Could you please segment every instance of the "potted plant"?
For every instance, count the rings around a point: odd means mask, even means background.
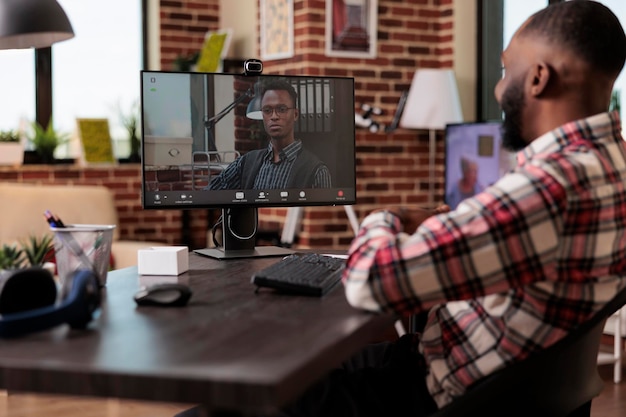
[[[128,162],[140,162],[141,159],[140,154],[140,139],[138,134],[139,120],[139,112],[137,104],[135,102],[127,115],[120,111],[120,119],[122,124],[126,130],[128,135],[130,150]]]
[[[56,281],[48,278],[55,275],[56,264],[52,262],[54,252],[53,239],[51,235],[45,235],[41,238],[32,236],[26,241],[11,245],[3,244],[0,248],[0,284],[5,292],[12,287],[11,296],[3,297],[0,314],[16,313],[54,304],[57,294],[57,286]],[[15,297],[15,288],[29,289],[33,292],[33,296],[26,299]],[[49,274],[41,273],[46,270]]]
[[[30,236],[27,241],[20,242],[26,263],[31,266],[44,266],[45,263],[50,261],[53,247],[53,237],[50,235],[43,235],[42,237]]]
[[[13,130],[4,130],[0,132],[0,165],[21,165],[23,161],[23,157],[24,153],[19,134]]]
[[[0,271],[7,270],[12,270],[30,267],[46,267],[51,260],[53,255],[53,237],[50,235],[45,235],[41,237],[31,236],[25,241],[20,242],[19,244],[3,244],[0,248]]]
[[[52,121],[50,121],[45,129],[37,122],[32,123],[33,132],[29,139],[40,158],[42,163],[54,163],[54,153],[57,147],[68,142],[70,137],[66,134],[60,133],[53,128]]]
[[[3,244],[0,248],[0,271],[17,269],[21,267],[23,263],[24,258],[22,249],[15,245]]]

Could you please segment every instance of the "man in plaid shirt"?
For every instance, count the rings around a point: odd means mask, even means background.
[[[425,416],[462,395],[473,382],[555,343],[609,301],[626,282],[626,147],[622,138],[619,114],[607,112],[613,85],[625,62],[626,38],[617,18],[605,7],[593,1],[570,1],[552,5],[535,14],[519,28],[502,56],[504,75],[494,91],[505,115],[503,130],[505,148],[517,151],[518,167],[485,191],[462,202],[453,212],[441,207],[434,214],[415,209],[393,208],[376,211],[365,218],[351,247],[344,282],[347,299],[354,307],[406,316],[428,312],[423,332],[404,336],[396,342],[373,345],[349,361],[306,394],[286,413],[292,415],[344,416]]]

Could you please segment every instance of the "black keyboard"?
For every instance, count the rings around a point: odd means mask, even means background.
[[[340,282],[345,263],[345,259],[311,253],[294,253],[255,273],[250,281],[258,287],[267,287],[286,292],[303,295],[322,296],[327,293]]]

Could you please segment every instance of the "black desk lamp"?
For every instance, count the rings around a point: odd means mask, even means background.
[[[208,150],[215,150],[216,145],[215,141],[214,132],[215,126],[218,122],[238,105],[248,98],[252,97],[246,108],[246,117],[253,120],[262,120],[261,104],[260,83],[256,82],[254,85],[254,90],[250,88],[238,97],[230,104],[218,113],[209,118],[205,118],[205,127],[209,134],[209,143],[206,145]]]
[[[253,95],[252,89],[248,89],[247,91],[235,99],[234,101],[212,117],[206,117],[204,123],[209,135],[209,143],[205,145],[208,151],[216,150],[216,144],[214,134],[215,125],[225,116],[237,106],[237,105]]]
[[[20,49],[49,47],[54,43],[66,40],[74,37],[74,33],[70,22],[65,12],[56,0],[1,0],[0,5],[0,49]]]

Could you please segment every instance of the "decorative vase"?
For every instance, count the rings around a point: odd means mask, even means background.
[[[0,145],[0,165],[4,165],[17,166],[22,165],[24,157],[24,150],[21,143],[17,142],[2,142]]]

